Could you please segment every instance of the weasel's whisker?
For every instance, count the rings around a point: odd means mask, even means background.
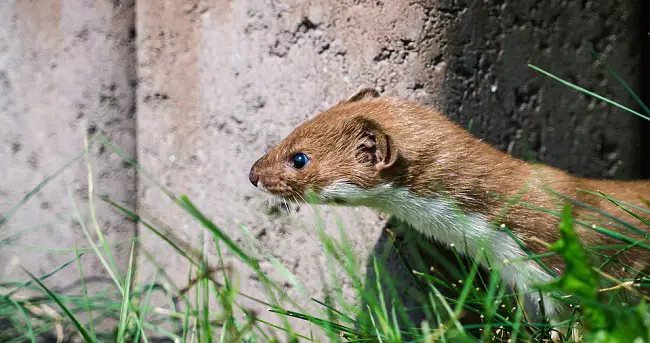
[[[314,218],[315,214],[311,207],[309,202],[307,202],[303,195],[299,193],[295,193],[293,197],[298,199],[302,202],[301,204],[303,209],[305,208],[309,208],[308,213],[309,211],[308,215],[302,217],[308,217],[306,221],[310,229],[316,229],[316,222]],[[301,226],[304,233],[315,243],[319,246],[322,246],[322,241],[318,240],[313,236],[311,231],[305,226]]]

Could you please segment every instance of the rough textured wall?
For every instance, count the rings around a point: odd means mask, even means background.
[[[401,2],[391,6],[329,2],[221,2],[194,6],[169,2],[138,2],[139,82],[138,97],[138,159],[142,166],[172,190],[185,192],[224,229],[246,245],[247,241],[235,222],[242,222],[261,243],[263,253],[278,259],[304,283],[312,296],[320,297],[321,276],[327,268],[314,226],[314,216],[308,207],[293,208],[297,213],[291,216],[281,210],[279,215],[269,215],[265,205],[267,198],[250,184],[247,177],[250,165],[301,122],[351,94],[361,85],[376,85],[405,96],[414,95],[415,75],[421,74],[425,47],[415,45],[429,19],[421,6]],[[144,176],[140,179],[139,207],[144,216],[157,218],[190,242],[198,243],[200,230],[195,221],[164,198],[160,190]],[[362,259],[371,251],[381,227],[379,216],[369,211],[347,209],[338,212]],[[145,245],[181,284],[187,278],[188,265],[159,240],[143,230],[142,235]],[[260,296],[262,289],[247,268],[236,265],[239,269],[242,291]],[[283,280],[265,256],[261,263],[264,271],[278,280]],[[284,281],[289,294],[308,304],[309,300]],[[441,71],[428,77],[441,83],[443,75]],[[336,234],[336,226],[329,225],[330,232]],[[259,310],[260,305],[243,302]],[[142,272],[142,277],[149,278],[151,273]],[[214,254],[213,243],[206,244]],[[275,317],[260,311],[265,318]]]
[[[640,92],[642,77],[642,48],[647,37],[640,29],[641,1],[571,1],[553,0],[491,1],[459,1],[444,7],[446,12],[457,19],[446,40],[448,69],[446,73],[443,107],[451,119],[466,124],[473,118],[472,132],[497,147],[521,157],[532,158],[581,176],[633,178],[642,176],[645,149],[640,146],[642,133],[648,131],[648,123],[631,114],[573,90],[529,68],[527,64],[533,64],[566,80],[633,108],[640,108],[625,89],[592,54],[592,49],[636,91]]]
[[[12,207],[48,176],[54,173],[84,150],[84,134],[102,134],[130,154],[135,154],[135,116],[134,13],[133,2],[98,1],[90,3],[77,1],[61,2],[1,1],[0,6],[0,196],[0,217],[8,216]],[[72,193],[90,229],[94,233],[88,215],[88,193],[87,170],[83,158],[67,168],[0,225],[0,277],[3,281],[22,280],[28,278],[18,266],[23,266],[35,275],[48,273],[75,257],[75,243],[82,249],[89,246],[77,221],[68,192]],[[95,145],[91,152],[95,193],[107,193],[120,202],[133,206],[136,199],[135,171],[105,149]],[[98,223],[110,242],[126,241],[135,235],[135,225],[96,199]],[[90,287],[108,278],[95,255],[88,253],[82,258]],[[78,285],[75,281],[79,274],[77,267],[69,267],[48,280],[49,285],[61,288]],[[115,247],[114,253],[118,266],[125,272],[129,246],[123,244]]]

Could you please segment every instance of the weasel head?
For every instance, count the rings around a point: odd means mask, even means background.
[[[250,171],[249,178],[253,185],[271,194],[293,202],[304,202],[309,199],[322,203],[346,205],[363,205],[364,199],[368,200],[367,190],[389,185],[400,165],[400,155],[397,146],[390,136],[368,113],[381,107],[383,101],[376,90],[371,88],[364,88],[347,99],[296,128],[292,133],[255,162]]]

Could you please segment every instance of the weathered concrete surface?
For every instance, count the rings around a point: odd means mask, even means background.
[[[133,27],[134,19],[133,1],[64,2],[63,1],[0,1],[0,166],[0,218],[9,215],[11,208],[36,186],[71,160],[84,149],[84,133],[101,133],[130,154],[135,154],[135,122],[134,91],[135,83]],[[1,282],[25,280],[28,276],[18,267],[23,266],[37,276],[50,272],[75,256],[75,243],[82,249],[89,246],[77,221],[70,217],[74,213],[68,191],[72,192],[81,212],[88,214],[88,185],[85,161],[79,160],[50,182],[4,223],[0,224],[0,276]],[[105,149],[95,146],[91,153],[95,192],[108,195],[132,207],[135,203],[135,171]],[[132,239],[135,232],[135,225],[96,199],[97,220],[109,243]],[[107,280],[108,275],[91,251],[83,257],[85,274],[91,289]],[[48,285],[60,290],[77,290],[79,273],[75,264],[47,280]],[[113,253],[119,267],[124,273],[128,259],[129,245],[116,246]],[[68,249],[60,253],[49,249]],[[85,220],[92,232],[91,220]]]
[[[562,78],[635,109],[640,108],[621,84],[592,55],[592,48],[602,56],[603,60],[637,92],[641,90],[642,72],[641,55],[647,33],[641,30],[641,1],[569,1],[553,0],[527,1],[459,1],[445,8],[447,15],[459,18],[446,40],[448,68],[446,76],[443,107],[451,118],[466,125],[473,119],[472,132],[492,144],[519,157],[530,157],[581,176],[633,178],[649,175],[643,169],[645,147],[640,146],[642,133],[648,133],[648,123],[631,114],[573,90],[529,68],[527,64],[533,64]]]
[[[262,244],[263,251],[279,260],[306,283],[310,295],[318,297],[321,290],[322,250],[313,228],[313,214],[301,208],[294,216],[265,216],[265,198],[247,182],[247,169],[257,158],[301,122],[342,99],[362,85],[372,85],[387,93],[442,107],[449,117],[466,125],[473,118],[472,132],[501,148],[524,158],[525,142],[529,142],[538,159],[582,175],[611,176],[615,174],[630,177],[640,174],[639,148],[641,124],[634,117],[578,94],[530,70],[525,63],[533,63],[628,104],[630,99],[589,55],[588,41],[596,39],[596,47],[607,54],[607,62],[635,88],[640,85],[636,24],[634,1],[624,4],[588,1],[578,7],[571,2],[549,1],[539,4],[535,2],[395,1],[283,1],[194,3],[165,1],[138,4],[139,76],[138,111],[139,162],[167,186],[186,193],[219,224],[242,243],[246,242],[235,222],[242,222]],[[198,242],[200,226],[165,199],[152,183],[141,177],[139,206],[148,216],[160,218],[189,242]],[[383,220],[368,210],[340,210],[344,224],[362,259],[369,255],[380,234]],[[144,244],[160,258],[158,262],[170,270],[179,283],[186,279],[187,265],[157,238],[143,231]],[[246,268],[240,268],[243,292],[260,295],[261,289]],[[268,261],[263,262],[266,271],[276,279],[281,278]],[[303,301],[307,300],[290,287],[288,293]],[[396,266],[396,278],[404,279],[402,271]]]
[[[409,97],[423,64],[415,43],[428,21],[420,6],[412,6],[405,2],[391,6],[357,4],[306,2],[218,2],[213,5],[196,5],[167,1],[138,3],[139,76],[138,111],[139,163],[173,190],[185,192],[225,230],[245,243],[235,221],[243,223],[261,243],[264,252],[279,260],[305,284],[310,296],[321,297],[321,276],[327,268],[314,226],[313,212],[303,206],[295,215],[268,216],[265,207],[266,197],[248,183],[247,174],[249,166],[271,146],[292,130],[295,125],[349,95],[362,84],[377,85]],[[171,204],[153,184],[143,177],[140,182],[139,207],[144,216],[159,218],[188,241],[198,244],[200,228],[194,220]],[[363,261],[372,247],[381,227],[378,215],[366,210],[343,210],[344,224]],[[159,240],[143,230],[142,240],[181,285],[187,279],[188,265]],[[242,291],[263,298],[262,289],[248,269],[235,264],[239,271]],[[262,262],[263,270],[277,280],[284,281],[266,257]],[[305,305],[310,301],[287,283],[289,294]],[[246,305],[259,309],[263,317],[278,323],[277,317],[267,313],[255,303],[242,301]],[[344,285],[344,294],[351,295],[350,283]],[[443,74],[430,75],[441,82]],[[300,328],[307,329],[306,322],[297,322]],[[151,275],[142,271],[141,276],[146,279]],[[208,243],[209,250],[214,254],[214,247]],[[330,224],[330,233],[337,229]]]

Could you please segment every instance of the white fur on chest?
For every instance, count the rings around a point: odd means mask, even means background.
[[[491,258],[492,267],[499,268],[502,277],[505,281],[523,291],[529,290],[532,284],[550,281],[551,277],[536,264],[532,261],[513,263],[504,263],[504,261],[527,256],[520,247],[507,233],[491,227],[487,219],[484,215],[473,213],[464,213],[456,207],[452,200],[441,197],[425,198],[414,195],[406,188],[394,188],[390,185],[384,185],[370,189],[362,189],[347,183],[337,183],[324,188],[320,195],[325,199],[330,200],[335,198],[342,199],[353,205],[370,207],[391,214],[404,221],[423,234],[442,243],[455,246],[461,253],[473,257],[477,257],[483,247]],[[545,301],[545,307],[549,315],[553,310],[553,305]],[[536,292],[530,295],[533,301],[540,300]]]

